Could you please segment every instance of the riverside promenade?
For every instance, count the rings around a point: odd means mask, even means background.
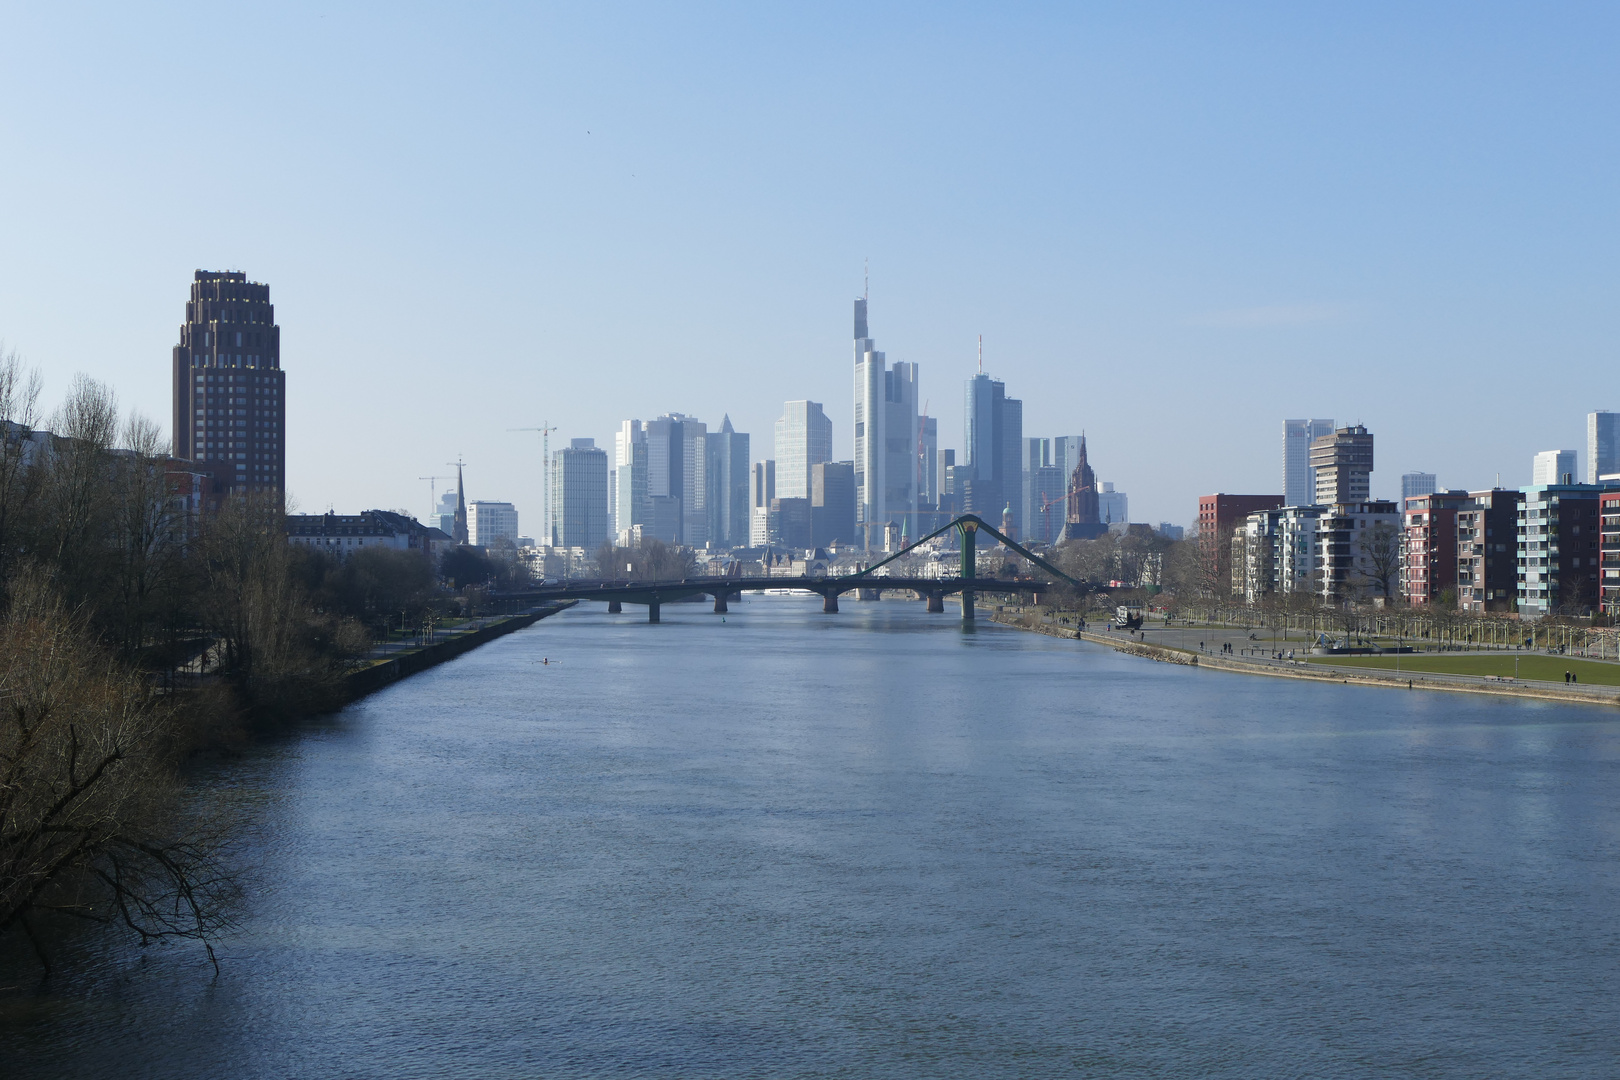
[[[1553,678],[1514,678],[1509,675],[1483,675],[1420,670],[1444,659],[1466,660],[1482,653],[1399,653],[1399,663],[1413,665],[1412,670],[1367,666],[1368,662],[1394,665],[1397,653],[1374,657],[1346,656],[1311,657],[1311,641],[1296,631],[1290,638],[1251,628],[1193,624],[1149,625],[1136,632],[1106,629],[1106,621],[1090,620],[1084,630],[1077,629],[1073,616],[1006,609],[990,616],[996,622],[1053,636],[1084,640],[1153,660],[1238,673],[1415,690],[1420,689],[1551,700],[1620,707],[1620,685],[1599,683],[1587,674],[1584,682],[1569,684]],[[1527,676],[1541,670],[1598,671],[1620,683],[1620,664],[1526,650],[1518,652]],[[1498,659],[1505,670],[1516,653],[1512,650],[1497,650],[1484,654]]]
[[[374,647],[359,667],[345,677],[345,690],[349,701],[356,700],[396,681],[450,660],[497,638],[528,627],[542,619],[575,606],[576,600],[541,603],[519,613],[482,616],[436,632],[433,641],[426,643],[418,641],[383,642]]]

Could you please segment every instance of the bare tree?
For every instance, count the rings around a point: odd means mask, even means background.
[[[105,568],[100,556],[104,553],[111,516],[108,506],[109,454],[119,430],[116,397],[103,385],[80,374],[52,421],[54,435],[46,461],[41,463],[45,491],[42,552],[47,557],[61,589],[71,598],[83,598],[100,592],[97,579]]]
[[[48,970],[50,964],[32,919],[53,913],[122,924],[144,940],[179,937],[208,941],[227,922],[232,883],[207,837],[176,837],[167,833],[174,779],[170,767],[176,735],[175,714],[149,693],[141,680],[97,648],[82,617],[67,609],[37,575],[12,581],[10,609],[0,623],[0,688],[7,706],[0,714],[0,932],[20,926]]]
[[[23,546],[22,537],[39,492],[39,471],[30,467],[41,443],[34,435],[39,422],[38,403],[41,391],[41,381],[37,370],[26,369],[17,353],[13,350],[0,353],[0,575],[8,574],[19,549]]]
[[[1362,574],[1379,595],[1389,600],[1394,598],[1395,592],[1394,586],[1399,574],[1401,551],[1401,532],[1387,522],[1381,521],[1368,528],[1361,547],[1368,564],[1362,570]]]
[[[161,591],[178,586],[185,574],[180,564],[185,521],[172,495],[165,467],[166,447],[160,427],[147,418],[133,414],[126,423],[123,435],[125,452],[111,461],[114,480],[112,546],[114,600],[117,605],[117,631],[126,654],[133,656],[147,644],[148,627],[156,616]]]

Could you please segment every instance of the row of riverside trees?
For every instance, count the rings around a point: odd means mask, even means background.
[[[343,677],[372,644],[369,631],[384,615],[412,619],[444,601],[436,569],[416,551],[364,550],[343,561],[288,544],[283,510],[272,497],[230,497],[207,514],[176,494],[168,448],[157,425],[139,416],[122,417],[110,389],[81,376],[49,420],[39,414],[40,379],[12,353],[0,356],[0,935],[24,934],[45,963],[43,930],[65,916],[122,925],[144,940],[181,937],[207,941],[227,922],[232,881],[221,855],[222,833],[207,824],[180,826],[180,768],[195,750],[229,743],[254,729],[341,704]]]

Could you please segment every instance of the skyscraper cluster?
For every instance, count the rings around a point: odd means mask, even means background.
[[[750,466],[749,435],[736,432],[728,416],[723,419],[718,431],[710,432],[706,423],[680,413],[668,413],[649,421],[625,420],[616,434],[611,472],[604,453],[600,466],[600,484],[610,511],[605,520],[606,534],[627,543],[656,538],[666,543],[696,547],[740,547],[748,545]],[[593,472],[588,483],[595,489],[597,477]]]
[[[834,426],[822,403],[806,399],[787,400],[774,426],[770,458],[750,460],[750,438],[724,418],[718,431],[689,415],[671,412],[652,420],[625,419],[614,434],[612,455],[579,445],[560,451],[552,468],[553,546],[588,547],[598,534],[583,506],[606,498],[605,534],[624,545],[655,538],[669,544],[709,548],[838,546],[891,551],[942,526],[954,514],[971,512],[1021,539],[1050,543],[1075,535],[1092,536],[1129,520],[1127,495],[1097,481],[1087,461],[1084,436],[1025,439],[1022,400],[1008,396],[1004,383],[980,371],[965,383],[963,449],[939,448],[938,418],[923,414],[919,364],[888,359],[871,334],[868,301],[863,297],[853,302],[853,421],[849,457],[839,460]]]

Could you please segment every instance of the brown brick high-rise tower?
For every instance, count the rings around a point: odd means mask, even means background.
[[[206,464],[223,492],[273,492],[280,499],[285,488],[285,379],[279,363],[279,333],[266,285],[247,281],[244,273],[197,270],[178,344],[173,351],[174,457]]]

